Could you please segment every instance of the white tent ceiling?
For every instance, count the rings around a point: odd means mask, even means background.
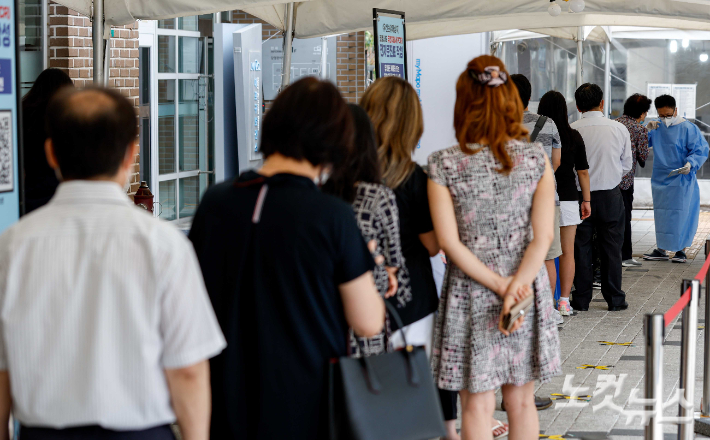
[[[548,0],[312,0],[296,2],[296,37],[303,38],[372,29],[372,7],[406,12],[407,36],[410,40],[440,36],[512,29],[524,29],[543,34],[572,39],[576,38],[576,27],[587,26],[590,39],[603,40],[605,33],[599,26],[625,27],[642,25],[648,28],[673,28],[681,30],[710,31],[710,1],[700,4],[671,0],[586,0],[586,9],[581,13],[568,13],[566,4],[561,0],[563,12],[558,18],[547,14]],[[238,9],[242,9],[265,20],[279,28],[284,29],[284,0],[104,0],[106,22],[110,25],[128,24],[137,19],[157,19]],[[55,0],[84,15],[91,15],[92,0]]]
[[[680,40],[684,39],[693,40],[710,40],[710,31],[687,30],[643,27],[621,26],[606,26],[602,27],[585,27],[585,39],[595,41],[605,41],[611,35],[616,39],[673,39]],[[546,29],[524,30],[517,29],[502,31],[495,31],[493,37],[495,42],[501,42],[553,36],[569,39],[576,39],[576,28],[554,28],[552,29]]]
[[[639,26],[710,31],[710,3],[698,4],[667,0],[586,0],[586,9],[581,13],[569,13],[563,1],[563,13],[557,17],[550,16],[547,11],[549,1],[545,0],[315,0],[297,4],[295,33],[296,37],[303,38],[372,29],[372,7],[406,12],[407,36],[410,40],[440,36],[511,29],[528,29],[551,35],[569,38],[576,36],[576,31],[569,33],[573,28],[583,26]],[[284,6],[255,6],[244,8],[249,12],[283,29]]]
[[[133,23],[137,19],[160,19],[192,15],[207,14],[238,9],[245,9],[251,7],[258,7],[266,10],[274,5],[283,4],[283,0],[104,0],[104,16],[108,25],[121,25]],[[91,16],[93,0],[55,0],[55,1],[76,11],[83,15]]]

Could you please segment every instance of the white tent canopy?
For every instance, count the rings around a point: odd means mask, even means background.
[[[602,27],[584,27],[585,40],[589,40],[602,42],[607,40],[611,36],[616,39],[673,39],[680,40],[684,39],[693,40],[706,40],[710,41],[710,31],[687,30],[643,27],[619,26],[606,26]],[[555,29],[545,29],[525,30],[515,29],[503,31],[494,31],[493,36],[493,42],[502,42],[552,36],[569,39],[576,39],[576,28],[557,28]]]
[[[502,42],[551,36],[565,39],[576,40],[578,36],[578,28],[561,28],[539,29],[526,30],[520,29],[513,29],[493,32],[493,42],[499,43]],[[611,29],[616,27],[602,26],[584,26],[583,29],[584,40],[600,41],[603,42],[609,39]]]
[[[104,0],[104,17],[107,25],[123,25],[132,23],[137,19],[162,19],[192,15],[207,14],[238,9],[246,9],[252,7],[258,7],[263,10],[267,10],[281,4],[278,8],[282,11],[284,1],[276,0]],[[83,15],[92,16],[91,11],[93,0],[54,0],[57,2]]]
[[[559,17],[551,17],[546,10],[550,2],[544,0],[390,0],[315,0],[307,2],[297,2],[295,32],[297,39],[372,29],[372,7],[401,11],[406,13],[407,38],[411,40],[441,36],[493,31],[508,29],[528,29],[551,35],[569,38],[576,36],[576,27],[587,26],[639,26],[710,31],[710,4],[697,4],[671,0],[586,0],[586,7],[582,13],[568,13],[566,4],[561,0],[563,12]],[[284,28],[284,7],[258,6],[243,8],[248,12],[280,28]],[[158,3],[168,2],[171,0],[152,0]]]
[[[547,12],[548,0],[313,0],[296,2],[296,16],[295,37],[303,38],[372,29],[372,7],[406,12],[408,40],[440,36],[512,29],[525,29],[563,38],[575,38],[577,26],[637,26],[691,30],[710,31],[710,4],[697,4],[671,0],[586,0],[586,8],[581,14],[568,13],[566,4],[561,0],[563,12],[559,17],[551,17]],[[280,29],[285,29],[283,0],[104,0],[106,25],[124,25],[139,19],[158,19],[242,9],[265,20]],[[56,1],[84,15],[91,16],[92,0],[58,0]],[[594,39],[596,30],[589,39]]]

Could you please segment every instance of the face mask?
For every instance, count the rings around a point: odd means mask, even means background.
[[[314,183],[319,187],[322,187],[328,180],[331,174],[331,168],[329,167],[322,167],[317,178],[314,179]]]
[[[322,187],[328,180],[331,174],[326,171],[322,171],[320,174],[314,181],[317,186]]]
[[[671,127],[677,120],[678,117],[677,116],[673,116],[675,117],[663,119],[664,122],[667,127]]]

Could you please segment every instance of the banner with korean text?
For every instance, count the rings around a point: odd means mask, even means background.
[[[0,0],[0,233],[17,221],[20,214],[20,164],[18,110],[18,76],[17,51],[19,45],[17,41],[17,4],[15,0]]]
[[[385,76],[397,76],[403,79],[407,79],[406,35],[405,26],[405,14],[402,12],[380,9],[373,9],[374,32],[376,49],[376,75],[378,79]]]

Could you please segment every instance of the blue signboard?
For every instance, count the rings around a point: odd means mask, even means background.
[[[386,76],[397,76],[403,79],[407,79],[406,64],[406,42],[405,21],[403,12],[392,11],[379,9],[373,9],[373,17],[375,25],[376,67],[376,75],[378,78]]]
[[[0,233],[18,220],[20,212],[19,163],[18,121],[17,54],[17,46],[16,5],[14,0],[0,0]]]

